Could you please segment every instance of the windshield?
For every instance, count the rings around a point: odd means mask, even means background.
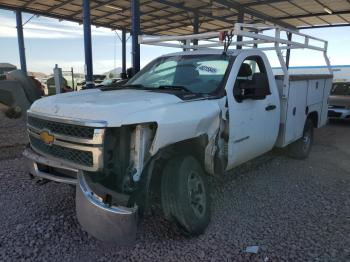
[[[202,94],[209,94],[214,92],[222,83],[229,64],[229,57],[225,55],[189,55],[185,56],[180,56],[162,57],[155,60],[148,65],[130,80],[126,85],[130,85],[153,89],[181,89],[188,92]]]
[[[350,83],[334,83],[331,90],[331,94],[334,95],[349,95],[350,97]]]

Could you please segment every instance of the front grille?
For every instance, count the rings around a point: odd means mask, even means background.
[[[328,113],[328,117],[340,117],[342,114],[341,113],[329,110]]]
[[[63,123],[55,122],[38,118],[32,117],[33,116],[28,116],[28,124],[33,127],[41,130],[46,129],[55,134],[57,134],[69,136],[78,138],[89,139],[93,139],[94,135],[94,128],[90,127],[80,126]]]
[[[75,149],[64,147],[57,145],[48,145],[43,142],[39,139],[33,136],[30,136],[30,142],[32,147],[42,153],[47,154],[56,158],[57,158],[71,162],[73,164],[78,164],[80,165],[92,167],[93,165],[93,156],[92,152],[88,151],[83,151]]]

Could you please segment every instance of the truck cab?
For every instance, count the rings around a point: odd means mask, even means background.
[[[76,209],[79,222],[92,235],[102,240],[120,243],[131,242],[135,237],[138,214],[148,211],[154,199],[160,198],[164,217],[177,223],[191,234],[201,234],[210,222],[210,197],[207,176],[224,175],[233,168],[271,150],[274,146],[289,147],[292,155],[299,158],[306,158],[311,149],[313,128],[323,126],[327,117],[327,100],[330,87],[331,75],[316,76],[282,77],[274,76],[268,59],[263,51],[255,48],[251,49],[229,50],[210,49],[180,52],[161,56],[150,63],[125,84],[53,96],[36,101],[28,112],[28,132],[31,146],[24,153],[29,159],[30,173],[38,178],[76,184]],[[298,99],[297,93],[303,94]]]

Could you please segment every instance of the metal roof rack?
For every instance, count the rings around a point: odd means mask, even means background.
[[[139,44],[155,45],[169,47],[181,48],[184,50],[191,50],[204,49],[216,47],[223,47],[226,51],[228,47],[239,46],[246,48],[254,48],[264,51],[275,50],[284,74],[284,87],[283,97],[286,97],[289,78],[288,68],[282,53],[282,50],[291,49],[308,49],[322,52],[329,72],[332,74],[331,66],[327,54],[328,42],[324,40],[294,30],[273,25],[261,24],[252,24],[236,23],[230,32],[217,32],[177,36],[149,36],[139,35]],[[234,35],[238,39],[243,39],[239,41],[231,42]],[[293,34],[294,40],[288,39],[288,34]],[[204,40],[205,44],[199,44],[197,40]],[[282,33],[286,35],[286,39],[282,37]],[[263,47],[258,47],[259,44],[263,44]],[[174,43],[174,41],[181,41],[178,43]],[[248,39],[244,41],[243,37]]]

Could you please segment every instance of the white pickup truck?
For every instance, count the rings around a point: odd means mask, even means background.
[[[85,230],[101,240],[128,243],[135,238],[138,213],[146,211],[153,199],[159,197],[165,218],[175,221],[191,234],[198,234],[204,231],[210,220],[210,205],[209,186],[206,181],[206,175],[221,175],[241,164],[269,151],[274,147],[287,147],[291,156],[303,159],[309,155],[313,138],[313,129],[323,126],[327,120],[327,102],[333,75],[292,75],[274,76],[267,57],[263,51],[257,48],[248,48],[233,50],[207,49],[180,52],[162,56],[151,62],[124,85],[56,95],[38,100],[29,108],[27,125],[30,143],[24,154],[30,161],[30,172],[34,177],[72,184],[76,184],[76,207],[78,219]],[[298,48],[302,44],[273,37],[269,37],[278,53],[283,46]],[[250,33],[241,25],[234,32],[248,38]],[[264,35],[254,33],[254,42],[262,38],[268,42]],[[245,45],[244,41],[237,44]]]

